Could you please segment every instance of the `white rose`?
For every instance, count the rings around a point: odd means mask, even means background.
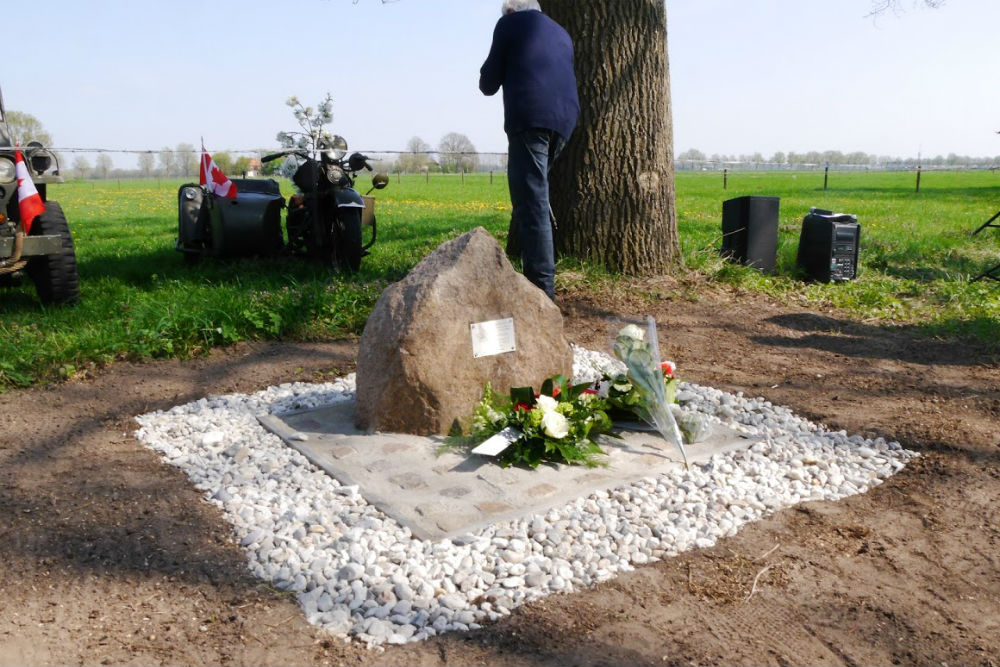
[[[536,398],[536,407],[544,413],[548,413],[554,411],[558,405],[558,400],[552,397],[544,395],[541,395]]]
[[[551,410],[543,413],[541,421],[545,434],[554,439],[562,439],[569,433],[569,422],[565,416],[558,412]]]
[[[645,333],[639,326],[632,324],[623,327],[619,333],[619,337],[624,337],[633,339],[639,341],[645,340]]]

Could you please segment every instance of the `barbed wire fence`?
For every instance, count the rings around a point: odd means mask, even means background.
[[[60,172],[64,177],[90,179],[197,178],[201,148],[184,148],[138,149],[95,147],[54,147],[50,149],[58,156]],[[778,162],[748,159],[674,159],[676,171],[702,171],[721,172],[725,185],[729,172],[779,171],[823,172],[825,182],[830,172],[917,172],[979,170],[1000,171],[1000,157],[968,158],[942,163],[940,159],[875,158],[865,163],[831,162]],[[359,151],[367,156],[375,169],[392,174],[439,174],[506,173],[507,156],[505,152],[459,151],[421,151],[364,149]],[[242,157],[241,168],[231,175],[237,177],[260,177],[265,170],[261,162],[261,157],[280,149],[217,149],[208,151],[219,161],[235,164]]]
[[[681,171],[825,171],[863,172],[867,171],[896,172],[914,171],[919,168],[926,171],[995,170],[1000,169],[1000,157],[978,159],[949,164],[930,160],[898,159],[865,163],[825,162],[787,162],[781,163],[765,161],[717,160],[674,160],[675,169]]]
[[[53,147],[49,149],[57,155],[61,174],[68,177],[98,179],[107,178],[198,177],[201,148],[189,148],[135,149],[95,147]],[[363,149],[358,151],[366,155],[375,170],[393,173],[430,173],[449,174],[506,172],[507,154],[503,152],[459,151],[420,151]],[[234,163],[242,157],[240,172],[247,172],[245,176],[260,176],[265,170],[260,158],[281,149],[217,149],[208,151],[217,162]],[[121,166],[130,163],[135,166]],[[234,173],[236,177],[244,173]]]

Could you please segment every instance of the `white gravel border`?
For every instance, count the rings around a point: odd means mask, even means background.
[[[443,632],[474,629],[503,616],[522,603],[553,593],[585,588],[641,564],[713,545],[718,538],[733,535],[744,524],[806,500],[835,500],[867,490],[901,469],[917,454],[893,442],[830,431],[767,401],[681,382],[679,397],[686,411],[694,411],[758,440],[748,450],[719,454],[706,463],[640,480],[613,490],[596,492],[545,514],[497,524],[455,540],[423,541],[366,502],[356,487],[342,485],[259,425],[256,416],[331,404],[353,398],[353,373],[330,384],[288,383],[252,394],[216,396],[137,417],[136,438],[185,472],[207,499],[221,508],[247,554],[250,571],[280,589],[294,591],[308,620],[337,636],[359,639],[371,647],[420,640]],[[574,377],[583,382],[617,362],[606,355],[575,347]]]

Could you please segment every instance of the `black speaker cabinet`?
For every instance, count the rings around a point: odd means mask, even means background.
[[[809,214],[804,217],[802,225],[797,255],[797,265],[804,269],[809,279],[824,282],[831,282],[852,280],[857,276],[860,236],[860,226],[855,215],[847,214],[836,214],[830,211],[812,208]]]
[[[779,198],[764,196],[744,196],[724,201],[722,209],[722,241],[721,254],[735,261],[757,268],[766,274],[774,271],[776,259],[778,224]]]

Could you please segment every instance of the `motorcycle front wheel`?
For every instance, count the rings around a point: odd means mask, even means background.
[[[359,270],[363,253],[362,246],[362,234],[361,209],[352,207],[342,207],[338,209],[337,229],[333,241],[337,262],[342,269],[352,273]]]

